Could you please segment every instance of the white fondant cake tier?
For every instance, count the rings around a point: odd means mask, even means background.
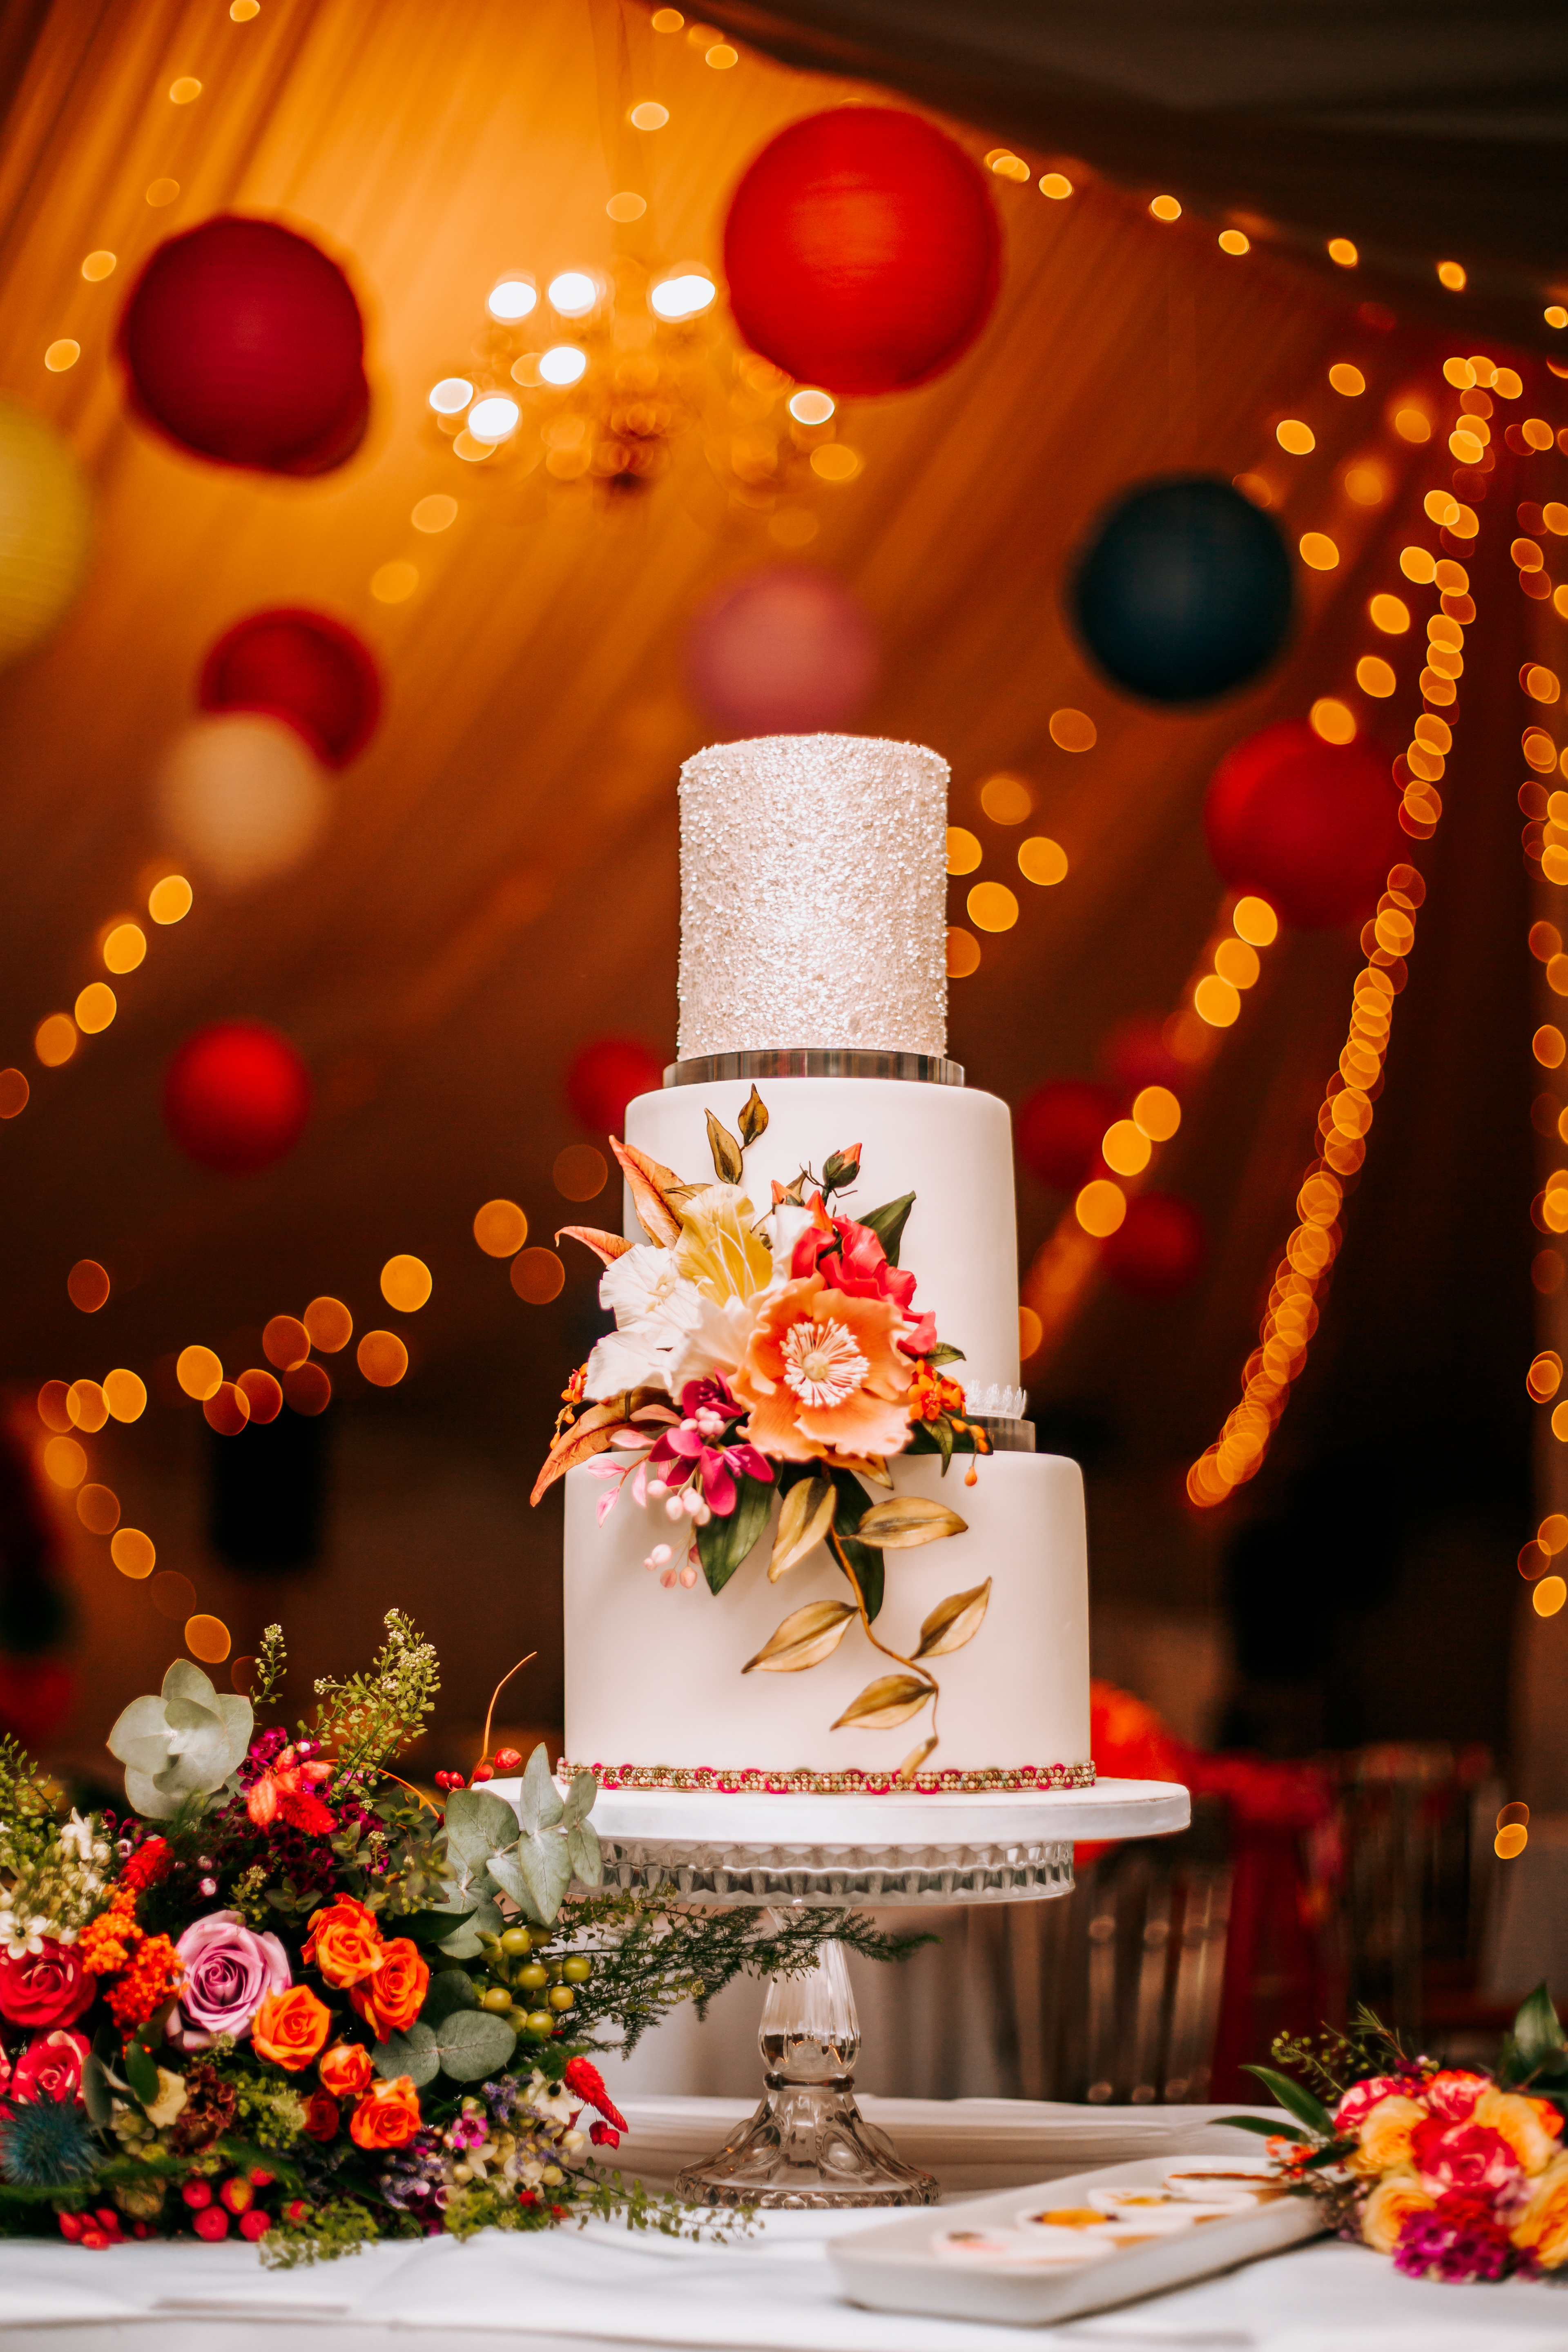
[[[786,1077],[758,1080],[756,1088],[769,1112],[769,1128],[745,1155],[745,1183],[760,1216],[771,1206],[771,1179],[787,1185],[807,1161],[818,1174],[829,1152],[860,1143],[860,1178],[853,1192],[835,1198],[834,1212],[854,1217],[912,1189],[917,1197],[902,1238],[900,1265],[916,1276],[915,1308],[935,1313],[939,1338],[964,1353],[950,1372],[968,1389],[1016,1388],[1019,1379],[1016,1220],[1009,1114],[1001,1099],[966,1087],[893,1080]],[[627,1107],[626,1141],[689,1182],[713,1180],[706,1118],[709,1110],[733,1135],[751,1080],[674,1087],[637,1097]],[[629,1238],[644,1239],[627,1193],[623,1228]]]
[[[624,1494],[602,1527],[595,1520],[604,1484],[581,1467],[565,1478],[565,1751],[574,1764],[790,1771],[893,1770],[926,1731],[927,1712],[889,1731],[829,1727],[869,1681],[897,1670],[853,1624],[831,1657],[803,1673],[741,1672],[785,1616],[813,1601],[848,1597],[845,1577],[822,1549],[774,1584],[765,1575],[773,1529],[718,1596],[705,1584],[667,1589],[641,1563],[665,1527]],[[893,1650],[910,1654],[922,1620],[947,1596],[994,1579],[985,1621],[966,1647],[931,1662],[940,1683],[939,1746],[926,1769],[973,1772],[1084,1763],[1089,1754],[1087,1570],[1081,1477],[1077,1464],[1058,1456],[1007,1454],[982,1458],[972,1487],[959,1458],[943,1479],[937,1456],[899,1456],[890,1465],[896,1491],[942,1500],[968,1522],[965,1533],[886,1556],[886,1598],[876,1630]]]

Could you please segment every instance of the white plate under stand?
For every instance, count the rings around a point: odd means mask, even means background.
[[[1051,1899],[1073,1891],[1073,1843],[1173,1833],[1190,1823],[1189,1791],[1174,1783],[1103,1779],[1089,1789],[936,1795],[900,1792],[879,1796],[601,1790],[593,1811],[608,1885],[720,1906],[837,1907]],[[676,2190],[697,2204],[780,2209],[927,2205],[938,2199],[937,2181],[900,2157],[889,2139],[858,2113],[852,2093],[860,2032],[841,1946],[826,1942],[811,1972],[770,1979],[759,2034],[767,2085],[758,2111],[710,2158],[684,2169]]]

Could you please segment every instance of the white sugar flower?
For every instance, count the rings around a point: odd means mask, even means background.
[[[695,1286],[679,1274],[670,1252],[643,1244],[626,1252],[605,1271],[600,1285],[601,1303],[616,1314],[618,1329],[599,1340],[587,1361],[584,1394],[589,1401],[598,1401],[642,1386],[668,1386],[670,1363],[683,1338],[697,1318],[704,1303]]]

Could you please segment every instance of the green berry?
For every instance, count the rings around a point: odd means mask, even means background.
[[[551,2165],[543,2168],[541,2177],[543,2185],[552,2188],[562,2186],[564,2180],[564,2173],[557,2167]]]
[[[529,1931],[525,1927],[514,1926],[507,1928],[502,1934],[500,1939],[501,1950],[510,1958],[525,1957],[531,1950],[531,1938]]]
[[[574,2004],[575,1995],[570,1986],[563,1984],[552,1987],[547,1997],[550,2008],[558,2012],[569,2011]]]
[[[498,1985],[488,1988],[481,1997],[481,2008],[495,2012],[504,2012],[512,2006],[512,1995],[506,1986]]]
[[[549,2037],[555,2032],[556,2021],[552,2012],[547,2010],[530,2012],[526,2019],[526,2029],[530,2035],[542,2040]]]
[[[563,1969],[563,1978],[570,1983],[580,1984],[588,1980],[592,1972],[592,1962],[586,1956],[575,1956],[565,1959]]]
[[[531,1991],[542,1990],[550,1980],[546,1969],[537,1961],[532,1961],[518,1972],[517,1983],[524,1990]]]

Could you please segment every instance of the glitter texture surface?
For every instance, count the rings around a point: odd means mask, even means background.
[[[946,761],[924,748],[866,738],[819,735],[767,738],[709,748],[684,764],[681,786],[681,921],[679,1057],[801,1046],[946,1054]]]

